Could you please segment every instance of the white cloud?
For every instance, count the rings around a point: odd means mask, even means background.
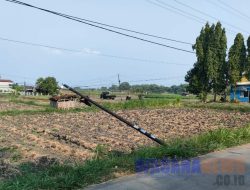
[[[100,52],[96,50],[93,50],[88,48],[84,48],[82,51],[85,53],[89,54],[93,54],[97,55],[101,53]]]
[[[43,50],[50,54],[58,55],[62,55],[63,53],[63,51],[58,49],[54,49],[50,48],[42,47]]]
[[[78,53],[76,49],[76,53],[72,52],[73,54],[78,55],[88,54],[95,55],[99,55],[102,53],[96,50],[93,50],[89,48],[85,48],[81,50],[78,51]],[[56,55],[60,55],[64,54],[64,51],[63,50],[44,47],[42,47],[42,51],[43,50],[50,54]]]

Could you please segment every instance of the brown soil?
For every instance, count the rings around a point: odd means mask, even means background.
[[[27,115],[9,116],[1,117],[0,124],[0,147],[11,147],[16,149],[21,152],[22,157],[22,161],[30,161],[45,156],[63,161],[68,160],[70,161],[85,160],[94,156],[95,147],[99,144],[106,145],[109,151],[114,150],[124,152],[128,152],[141,146],[155,145],[153,142],[138,132],[130,128],[103,112],[91,113],[80,113],[55,114],[32,115]],[[172,109],[140,110],[120,111],[117,113],[136,123],[141,127],[154,134],[158,137],[165,140],[180,137],[186,137],[201,133],[221,127],[231,127],[242,126],[250,122],[250,113],[239,113],[199,109],[192,109],[174,108]]]
[[[39,106],[35,106],[23,104],[20,104],[8,102],[0,102],[0,112],[3,111],[18,110],[36,110],[41,108]]]

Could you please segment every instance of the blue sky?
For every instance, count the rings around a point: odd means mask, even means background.
[[[122,81],[131,81],[131,84],[144,83],[155,83],[168,86],[170,85],[183,83],[185,74],[192,66],[196,59],[195,54],[186,53],[139,41],[125,37],[62,18],[36,10],[0,0],[0,37],[73,49],[82,50],[82,53],[73,53],[46,48],[29,46],[7,42],[0,40],[0,75],[4,78],[8,78],[20,83],[25,81],[29,84],[33,84],[38,77],[55,76],[60,83],[66,83],[75,86],[109,86],[117,83],[117,74],[119,73]],[[159,7],[145,0],[55,0],[23,0],[24,2],[45,8],[80,17],[126,28],[193,43],[207,20],[211,23],[218,21],[210,17],[205,16],[172,0],[161,0],[169,5],[185,11],[203,19],[199,22],[173,12],[166,8]],[[227,30],[228,46],[231,46],[237,32],[241,32],[247,38],[250,31],[250,16],[249,12],[250,0],[219,0],[228,4],[242,13],[248,14],[249,18],[229,11],[225,11],[225,7],[216,0],[177,0],[219,19]],[[163,63],[144,62],[111,58],[100,56],[104,54],[126,57],[130,57],[149,60],[163,61]],[[146,38],[151,40],[185,49],[191,50],[191,46],[166,41],[152,38]],[[161,80],[148,80],[162,78]]]

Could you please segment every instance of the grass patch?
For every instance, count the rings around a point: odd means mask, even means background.
[[[180,103],[181,102],[177,99],[170,100],[168,99],[146,99],[142,100],[133,100],[122,102],[115,103],[111,103],[107,102],[108,103],[103,103],[102,105],[112,110],[121,110],[134,109],[138,109],[155,108],[160,108],[167,107],[178,106]]]
[[[115,152],[106,154],[104,149],[100,147],[98,148],[99,156],[95,159],[86,161],[84,164],[73,165],[54,165],[38,171],[29,169],[29,165],[22,166],[22,175],[16,177],[10,180],[0,182],[0,189],[9,190],[13,189],[20,190],[49,189],[75,189],[85,187],[89,185],[102,182],[106,180],[114,178],[114,172],[122,172],[127,171],[133,173],[135,170],[135,163],[137,159],[143,159],[154,158],[159,159],[168,157],[171,158],[189,158],[204,154],[212,151],[224,149],[225,148],[250,142],[250,126],[245,127],[227,129],[224,128],[213,131],[189,138],[185,139],[178,139],[168,142],[166,146],[161,146],[141,148],[129,154],[124,154]]]
[[[64,110],[52,108],[44,108],[46,109],[38,110],[12,110],[4,111],[0,112],[0,117],[3,116],[9,116],[26,115],[35,115],[39,114],[54,113],[59,113],[64,114],[68,113],[83,112],[93,111],[97,109],[93,108],[77,108],[68,110]]]
[[[198,99],[196,96],[192,95],[187,96],[183,96],[178,94],[147,94],[149,95],[145,95],[144,98],[148,98],[159,99],[178,99],[176,98],[185,99]]]
[[[114,111],[121,110],[137,109],[156,108],[171,107],[180,105],[180,101],[178,99],[174,100],[162,99],[149,99],[147,100],[134,100],[122,102],[114,103],[107,102],[105,103],[101,103],[103,106],[109,109]],[[64,113],[85,112],[97,111],[101,110],[95,107],[96,106],[78,108],[66,110],[57,109],[50,107],[45,106],[45,109],[39,110],[14,110],[4,111],[0,112],[0,117],[2,116],[6,116],[25,115],[31,115],[47,113]]]
[[[207,103],[203,103],[195,101],[195,99],[183,99],[176,95],[175,99],[169,98],[148,98],[141,100],[134,100],[119,102],[104,102],[100,104],[109,109],[115,111],[121,110],[142,109],[153,109],[162,108],[179,107],[196,108],[207,109],[224,110],[231,111],[250,112],[250,104],[243,103],[239,104],[229,103],[213,103],[215,102]],[[97,108],[95,106],[87,107],[84,106],[80,108],[71,109],[67,110],[54,109],[48,105],[44,105],[36,103],[37,102],[32,101],[12,100],[17,103],[22,103],[30,105],[43,106],[44,109],[36,110],[18,110],[0,111],[0,117],[3,116],[10,115],[12,116],[24,114],[24,115],[29,114],[31,115],[47,113],[67,113],[82,112],[101,111]]]
[[[222,110],[235,111],[246,112],[250,112],[250,104],[246,103],[218,103],[214,102],[208,103],[195,102],[197,103],[188,102],[184,102],[182,103],[184,107],[197,108],[211,109]]]
[[[14,162],[15,162],[19,161],[22,157],[20,152],[16,148],[0,147],[0,162],[1,160],[1,159],[5,158],[9,160],[9,161],[13,163]]]
[[[50,106],[51,105],[38,103],[34,101],[27,101],[15,99],[11,99],[8,101],[14,103],[19,104],[23,104],[32,106],[47,107],[47,108],[50,107]]]

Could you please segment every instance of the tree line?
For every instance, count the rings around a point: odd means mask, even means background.
[[[192,48],[196,51],[197,60],[194,64],[193,68],[186,73],[185,80],[189,84],[187,88],[188,91],[199,96],[205,102],[208,94],[212,92],[214,95],[214,101],[216,101],[216,96],[224,94],[226,97],[226,90],[229,86],[236,87],[236,83],[244,76],[250,80],[250,36],[248,37],[246,46],[243,35],[239,32],[236,36],[233,44],[230,48],[227,55],[227,40],[225,28],[224,29],[219,21],[217,24],[213,24],[210,26],[208,22],[201,30],[199,35],[196,39],[196,41]]]
[[[109,90],[112,91],[128,91],[138,93],[147,93],[145,92],[152,93],[163,93],[167,92],[168,93],[181,94],[185,92],[186,92],[187,84],[175,85],[173,85],[169,87],[161,85],[153,84],[147,84],[135,85],[131,85],[127,82],[122,82],[119,86],[117,85],[113,85],[110,87],[109,88],[105,87],[100,88],[100,90],[105,91]]]

